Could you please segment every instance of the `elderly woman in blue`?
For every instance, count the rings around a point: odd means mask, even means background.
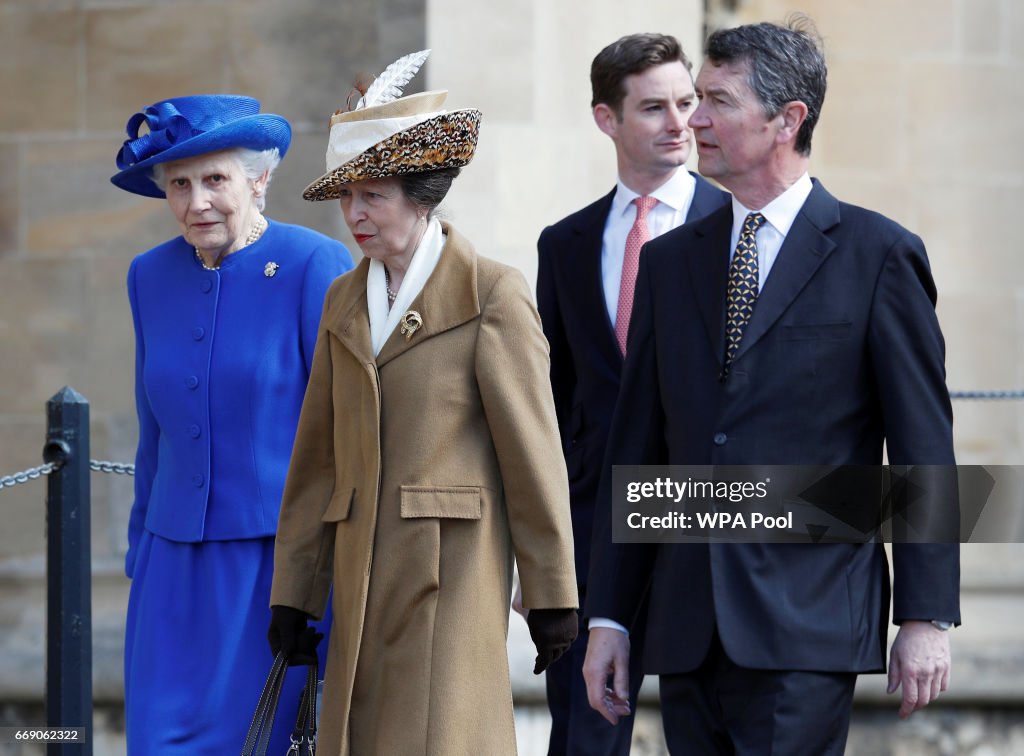
[[[128,192],[165,199],[183,234],[134,258],[126,280],[136,335],[136,399],[139,427],[134,503],[130,514],[126,574],[131,580],[125,643],[126,728],[129,754],[219,754],[240,752],[270,662],[264,632],[270,620],[269,599],[278,511],[313,353],[324,296],[332,280],[353,266],[343,245],[309,229],[268,220],[262,215],[268,183],[290,143],[291,128],[281,116],[260,113],[257,100],[233,95],[202,95],[160,101],[131,118],[112,182]],[[294,712],[284,711],[272,741],[272,752],[285,752]],[[285,695],[297,699],[304,672],[293,670]]]

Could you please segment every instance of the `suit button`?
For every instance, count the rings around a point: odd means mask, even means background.
[[[213,284],[209,278],[203,278],[200,283],[200,288],[203,293],[208,293],[212,290]]]
[[[189,426],[188,432],[191,437],[195,439],[200,437],[201,433],[201,428],[197,424],[193,424]]]
[[[717,446],[722,446],[726,444],[728,439],[727,434],[720,432],[714,435],[713,439],[713,443]]]
[[[205,330],[199,326],[197,326],[192,329],[192,338],[197,341],[202,340],[205,334]]]
[[[194,376],[188,376],[186,380],[186,384],[187,388],[191,389],[195,389],[198,387],[199,381],[198,377],[193,375]]]
[[[202,474],[196,474],[192,476],[192,481],[195,487],[201,487],[204,485],[205,479]]]

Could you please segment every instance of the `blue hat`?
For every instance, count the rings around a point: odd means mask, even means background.
[[[253,98],[237,95],[196,95],[160,101],[131,116],[126,127],[128,137],[117,155],[116,162],[120,172],[110,178],[113,184],[129,192],[151,197],[164,198],[166,194],[152,181],[150,170],[154,165],[227,149],[243,147],[258,150],[278,148],[281,158],[287,152],[291,137],[291,127],[282,116],[259,113],[260,103]],[[148,124],[149,132],[140,136],[138,132],[143,123]]]

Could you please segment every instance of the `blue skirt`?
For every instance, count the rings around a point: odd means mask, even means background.
[[[144,531],[138,546],[138,555],[129,596],[125,648],[126,729],[128,752],[132,756],[161,755],[239,754],[273,660],[266,637],[271,615],[268,605],[273,567],[274,538],[192,543],[173,542]],[[298,667],[288,670],[268,753],[282,754],[286,752],[307,668]],[[329,611],[317,628],[326,635],[318,648],[322,678],[331,616]]]

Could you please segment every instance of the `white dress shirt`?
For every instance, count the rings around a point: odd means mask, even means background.
[[[613,328],[616,322],[624,253],[627,237],[636,219],[637,209],[632,201],[641,195],[628,187],[619,179],[605,225],[602,241],[602,252],[601,261],[603,288],[610,321]],[[649,195],[658,200],[658,204],[648,212],[646,218],[652,239],[683,224],[689,211],[696,185],[694,177],[684,168],[679,168],[671,178]]]
[[[735,252],[745,219],[752,212],[760,212],[767,221],[756,231],[756,240],[758,255],[759,291],[763,290],[765,283],[772,268],[787,234],[811,191],[813,186],[809,174],[805,173],[785,191],[759,210],[752,210],[745,207],[734,197],[732,198],[733,222],[730,246],[730,261]]]

